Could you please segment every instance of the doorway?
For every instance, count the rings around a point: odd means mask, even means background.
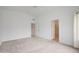
[[[59,42],[59,20],[53,20],[52,23],[51,29],[52,28],[51,30],[53,31],[51,31],[52,35],[52,40],[57,41],[55,42]]]
[[[35,23],[31,23],[31,37],[35,37],[35,30],[36,32],[35,27]]]

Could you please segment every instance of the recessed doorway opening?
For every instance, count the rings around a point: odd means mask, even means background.
[[[52,37],[51,35],[52,39],[53,40],[57,42],[59,42],[59,20],[53,20],[52,22],[51,29],[51,33]]]
[[[36,29],[35,23],[31,23],[31,37],[35,37],[36,35],[35,34],[36,32],[35,27]]]

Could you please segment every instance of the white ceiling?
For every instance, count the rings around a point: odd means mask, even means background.
[[[71,9],[75,8],[79,8],[77,5],[77,7],[75,6],[71,7],[73,6],[68,7],[70,6],[61,6],[63,7],[59,6],[0,6],[0,8],[9,9],[13,10],[20,11],[27,13],[33,16],[38,16],[42,15],[46,13],[53,12],[56,10],[59,10],[63,8],[71,8]]]

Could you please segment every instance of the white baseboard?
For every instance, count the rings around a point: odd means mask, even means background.
[[[22,38],[21,38],[9,39],[2,40],[2,42],[10,41],[22,39],[30,39],[30,37],[24,37]]]
[[[32,38],[30,37],[24,37],[24,38],[12,39],[0,41],[0,46],[3,42],[10,41],[22,39],[27,39],[28,40]]]
[[[46,39],[42,37],[36,36],[38,38],[43,39],[49,41],[50,41],[50,39]]]

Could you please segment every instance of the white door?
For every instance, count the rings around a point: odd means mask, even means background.
[[[76,13],[74,16],[74,47],[79,48],[79,13]]]

